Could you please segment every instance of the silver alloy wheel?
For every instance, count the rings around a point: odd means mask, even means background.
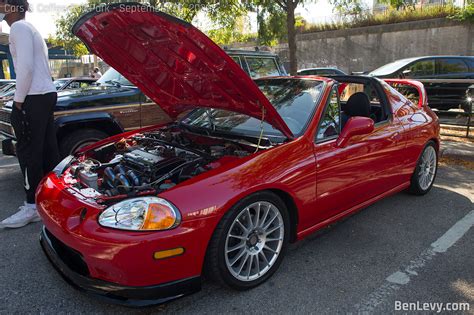
[[[252,281],[261,277],[270,270],[277,260],[281,251],[283,245],[284,235],[284,223],[283,218],[278,208],[271,203],[265,201],[261,201],[252,204],[241,211],[234,220],[227,234],[225,246],[225,257],[226,265],[231,274],[237,279],[241,281]]]
[[[421,158],[421,162],[418,175],[418,181],[419,185],[422,190],[426,190],[430,187],[433,182],[436,173],[437,161],[437,156],[434,147],[430,145],[426,147]]]

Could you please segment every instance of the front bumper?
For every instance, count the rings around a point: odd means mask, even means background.
[[[79,253],[68,247],[51,234],[44,226],[40,236],[40,243],[46,255],[53,265],[64,278],[68,282],[76,288],[89,294],[115,304],[119,304],[134,307],[141,307],[161,304],[196,292],[201,289],[201,278],[198,276],[153,286],[138,287],[124,286],[101,280],[91,278],[87,276],[87,266]]]

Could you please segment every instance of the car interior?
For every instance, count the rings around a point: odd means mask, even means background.
[[[373,119],[375,124],[385,121],[387,118],[386,112],[378,94],[371,84],[349,83],[343,83],[340,88],[341,118],[341,123],[343,128],[345,124],[351,117],[361,116]]]
[[[331,139],[339,135],[348,121],[352,117],[364,117],[371,118],[376,125],[383,123],[388,120],[390,112],[386,98],[384,93],[378,89],[371,79],[362,78],[358,79],[351,78],[347,79],[334,78],[339,82],[337,90],[339,97],[339,109],[335,110],[337,99],[331,100],[327,107],[318,132],[317,141],[322,141]]]

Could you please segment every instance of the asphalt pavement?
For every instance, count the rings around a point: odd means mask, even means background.
[[[0,313],[85,314],[113,313],[146,314],[161,312],[183,314],[225,313],[330,314],[396,314],[413,313],[409,311],[396,311],[401,302],[423,307],[422,303],[468,303],[470,311],[442,311],[446,314],[474,314],[474,187],[474,172],[458,166],[442,166],[439,171],[435,187],[427,196],[417,197],[401,193],[383,200],[344,220],[292,246],[278,272],[266,283],[250,291],[238,292],[205,281],[201,292],[161,306],[137,310],[107,304],[90,297],[70,287],[55,271],[41,251],[37,238],[42,224],[38,223],[22,229],[0,231]],[[21,174],[15,159],[1,156],[0,161],[0,220],[13,214],[23,198]],[[438,311],[412,312],[432,314]]]

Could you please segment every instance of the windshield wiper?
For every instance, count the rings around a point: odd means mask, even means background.
[[[230,141],[238,142],[242,144],[246,144],[255,147],[257,144],[252,142],[260,137],[251,135],[233,132],[229,132],[221,130],[215,130],[212,132],[208,128],[190,125],[181,121],[177,124],[182,128],[186,129],[192,133],[204,134],[210,137],[217,137],[229,140]],[[272,146],[285,142],[288,139],[284,136],[274,136],[278,139],[281,139],[281,141],[276,141],[269,137],[263,137],[262,140]],[[247,139],[251,139],[252,141],[250,141]]]

